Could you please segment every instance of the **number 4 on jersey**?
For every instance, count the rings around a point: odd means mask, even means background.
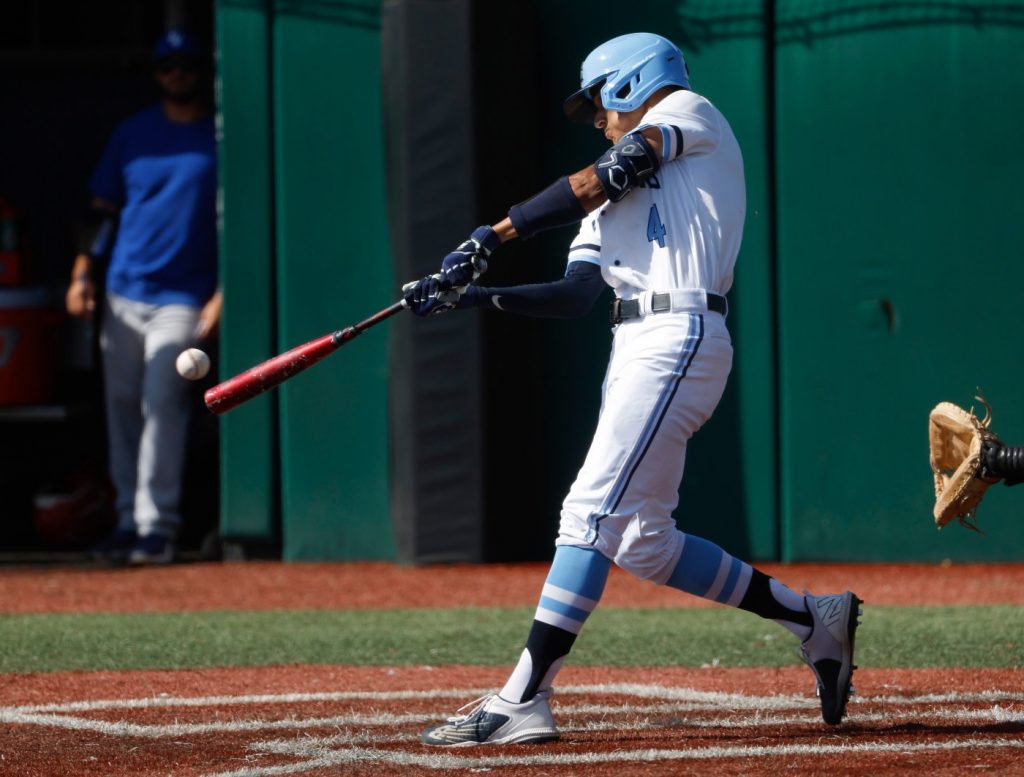
[[[661,222],[656,203],[651,206],[647,228],[647,237],[648,241],[657,241],[660,247],[665,247],[665,241],[666,229],[662,222]]]

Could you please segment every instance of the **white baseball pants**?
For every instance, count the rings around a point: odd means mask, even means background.
[[[684,470],[687,441],[708,419],[721,399],[732,364],[732,347],[724,316],[717,313],[665,312],[625,321],[615,328],[610,360],[602,390],[602,406],[596,432],[584,463],[563,504],[557,545],[590,545],[635,576],[664,585],[681,555],[683,536],[672,519]]]

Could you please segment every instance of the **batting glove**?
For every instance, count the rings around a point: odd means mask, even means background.
[[[426,316],[446,312],[455,308],[461,295],[458,290],[449,287],[447,282],[441,274],[436,274],[406,284],[402,287],[404,303],[418,316]]]
[[[477,228],[467,240],[460,244],[455,250],[444,257],[440,272],[448,283],[462,294],[467,286],[487,270],[487,258],[501,243],[499,236],[490,226],[483,225]]]

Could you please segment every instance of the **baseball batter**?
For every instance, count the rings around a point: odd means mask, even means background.
[[[657,34],[637,33],[615,38],[594,49],[581,65],[581,89],[566,100],[568,117],[591,123],[613,144],[598,161],[512,208],[500,224],[481,227],[443,261],[440,272],[404,287],[406,302],[418,316],[478,306],[534,316],[571,317],[587,313],[607,284],[616,292],[611,314],[614,335],[597,427],[589,452],[563,504],[555,554],[524,650],[503,689],[424,733],[423,742],[435,745],[544,742],[560,736],[548,706],[554,679],[583,625],[600,600],[612,562],[643,579],[774,619],[800,639],[803,656],[814,672],[825,722],[840,723],[851,687],[854,641],[860,601],[854,594],[801,595],[706,540],[680,531],[673,521],[689,438],[709,419],[723,394],[732,361],[727,302],[746,212],[741,150],[726,119],[707,99],[692,91],[682,51]],[[485,288],[473,283],[486,268],[487,257],[504,241],[577,222],[581,227],[569,250],[566,276],[554,282],[503,288]]]

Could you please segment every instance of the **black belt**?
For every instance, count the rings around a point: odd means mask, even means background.
[[[624,300],[616,297],[611,303],[609,320],[612,325],[616,325],[625,320],[641,317],[640,299]],[[707,310],[725,315],[728,309],[726,298],[716,293],[706,292]],[[665,293],[656,293],[651,296],[651,313],[671,311],[671,293]]]

